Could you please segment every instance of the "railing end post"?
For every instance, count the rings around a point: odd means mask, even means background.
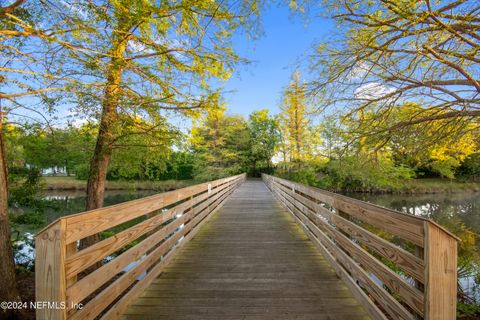
[[[36,254],[35,261],[35,287],[36,303],[40,303],[40,307],[36,307],[36,318],[42,320],[47,319],[62,320],[66,319],[67,304],[66,297],[65,256],[66,255],[65,232],[65,220],[60,219],[44,229],[36,236],[35,241]]]
[[[425,277],[426,281],[425,292],[425,319],[436,319],[440,320],[455,319],[456,315],[457,291],[457,239],[436,224],[430,221],[425,221],[425,251],[426,273]]]

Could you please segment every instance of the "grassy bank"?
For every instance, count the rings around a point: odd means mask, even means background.
[[[180,181],[170,180],[164,181],[107,181],[106,186],[106,190],[145,190],[166,191],[178,189],[193,184],[193,182],[189,180]],[[42,189],[47,190],[86,190],[86,181],[82,180],[78,180],[73,177],[49,177],[42,177]]]
[[[403,185],[394,191],[394,193],[418,194],[441,193],[450,193],[473,192],[480,192],[480,182],[464,182],[455,180],[441,179],[437,178],[435,179],[420,179],[406,180]]]
[[[386,186],[382,188],[372,187],[340,188],[325,188],[331,191],[339,193],[350,192],[381,194],[446,194],[455,193],[476,192],[480,192],[480,182],[466,182],[437,178],[427,179],[408,179],[396,182],[390,186]]]
[[[275,175],[285,179],[309,185],[334,192],[340,193],[351,192],[379,194],[425,194],[442,193],[446,194],[451,193],[480,192],[480,181],[473,181],[453,180],[442,178],[415,178],[393,176],[391,177],[380,175],[375,177],[375,174],[369,175],[368,172],[358,171],[348,172],[345,174],[339,174],[335,172],[332,174],[320,174],[315,171],[304,171],[285,173],[279,172]]]

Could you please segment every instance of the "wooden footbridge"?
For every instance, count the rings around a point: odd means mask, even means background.
[[[36,238],[36,300],[51,302],[47,307],[37,310],[37,319],[354,319],[455,319],[457,286],[457,239],[432,221],[390,210],[322,190],[263,174],[263,180],[246,180],[244,174],[61,218],[40,232]],[[81,250],[77,250],[79,240],[97,233],[102,235],[102,241]],[[84,272],[100,262],[101,266],[90,273]]]

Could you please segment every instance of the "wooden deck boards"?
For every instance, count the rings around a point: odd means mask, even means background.
[[[133,301],[122,318],[127,319],[322,319],[368,319],[367,314],[342,281],[337,278],[333,269],[296,224],[290,215],[274,198],[261,180],[249,180],[233,193],[222,208],[202,228],[163,272],[140,297]]]

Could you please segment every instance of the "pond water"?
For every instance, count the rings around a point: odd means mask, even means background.
[[[480,289],[475,279],[475,273],[480,273],[480,268],[473,258],[468,258],[477,255],[480,251],[480,194],[473,192],[467,192],[465,193],[443,194],[429,194],[415,195],[405,194],[393,195],[391,194],[379,195],[356,193],[350,193],[345,195],[355,198],[406,213],[432,219],[452,232],[464,240],[459,247],[459,261],[463,259],[471,261],[470,265],[473,269],[468,272],[460,274],[460,283],[466,293],[480,303]]]

